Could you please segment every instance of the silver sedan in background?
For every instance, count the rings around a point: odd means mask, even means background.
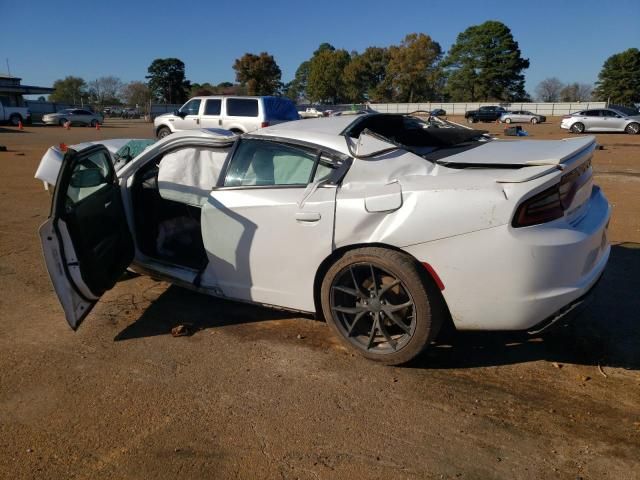
[[[585,110],[562,117],[561,128],[566,129],[573,133],[579,133],[596,131],[607,132],[625,132],[629,134],[636,134],[640,133],[640,113],[628,107],[617,106],[604,109],[597,109]]]
[[[85,109],[65,109],[55,113],[43,115],[42,122],[48,125],[63,125],[68,121],[72,124],[81,124],[94,127],[98,124],[102,124],[104,120],[102,113],[95,113]]]
[[[530,123],[534,124],[546,122],[546,117],[542,115],[538,115],[528,111],[510,111],[505,113],[500,117],[500,121],[504,123]]]

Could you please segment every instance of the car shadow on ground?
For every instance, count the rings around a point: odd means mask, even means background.
[[[140,318],[117,334],[114,340],[119,341],[161,335],[170,335],[173,328],[180,325],[186,325],[189,333],[195,333],[201,330],[213,328],[272,320],[299,318],[300,314],[282,311],[244,303],[216,298],[174,286],[170,286],[144,312]]]
[[[480,367],[504,365],[540,360],[587,365],[597,365],[640,370],[640,243],[624,243],[612,247],[609,263],[603,276],[588,304],[577,317],[567,324],[537,336],[532,336],[518,332],[459,332],[439,342],[409,366],[415,368],[447,369]]]
[[[519,332],[458,332],[446,340],[440,340],[424,354],[409,364],[407,368],[452,369],[507,365],[541,360],[588,365],[597,365],[640,370],[640,248],[640,244],[626,243],[612,247],[609,263],[602,279],[594,291],[590,303],[577,318],[567,325],[538,336],[532,336]],[[114,340],[119,341],[145,337],[170,334],[173,327],[186,323],[192,332],[205,329],[267,321],[302,318],[300,322],[309,321],[298,313],[291,313],[258,306],[219,299],[173,286],[162,293],[144,312],[140,318],[117,334]]]
[[[18,133],[22,134],[27,133],[32,133],[24,130],[19,130],[17,127],[9,128],[1,126],[0,127],[0,133]]]

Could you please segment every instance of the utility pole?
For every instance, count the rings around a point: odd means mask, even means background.
[[[10,69],[9,60],[10,59],[6,58],[7,72],[9,76],[10,77],[11,77],[11,73]]]

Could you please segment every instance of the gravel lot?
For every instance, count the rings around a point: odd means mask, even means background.
[[[518,334],[459,333],[450,343],[440,344],[407,368],[382,367],[347,352],[330,337],[328,326],[313,319],[207,297],[143,277],[128,277],[107,294],[76,333],[69,330],[44,268],[36,231],[49,213],[50,196],[32,176],[47,146],[106,138],[151,137],[152,127],[140,121],[109,120],[99,132],[91,128],[27,127],[23,132],[0,126],[0,143],[10,150],[0,153],[0,405],[0,478],[95,479],[309,478],[514,479],[640,479],[640,136],[617,134],[597,135],[604,149],[595,153],[596,180],[615,207],[609,235],[614,246],[609,266],[588,310],[570,327],[542,337],[528,338]],[[548,124],[525,126],[533,139],[563,138],[556,117]],[[173,338],[170,329],[188,321],[199,329],[192,337]],[[503,125],[479,123],[478,127],[501,133]]]

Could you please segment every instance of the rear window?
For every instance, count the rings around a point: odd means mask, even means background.
[[[280,97],[263,97],[263,102],[265,110],[265,120],[270,121],[276,120],[283,121],[299,120],[299,115],[294,103],[288,99]]]
[[[227,100],[227,115],[231,116],[258,117],[258,99],[237,99],[231,98]]]

